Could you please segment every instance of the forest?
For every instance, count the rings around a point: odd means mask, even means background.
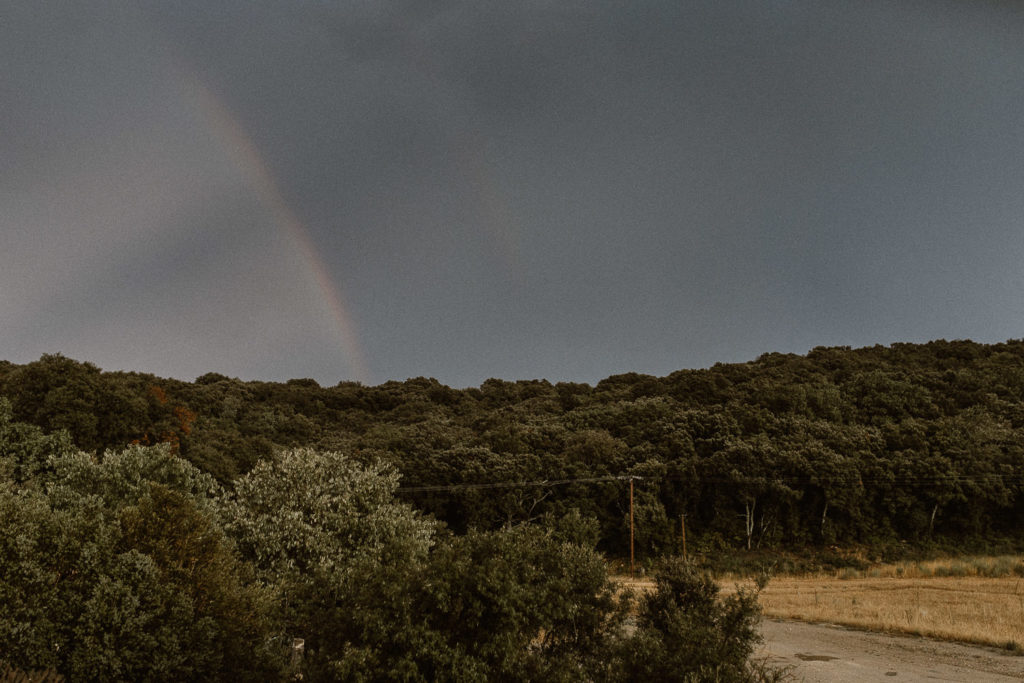
[[[857,547],[880,556],[929,547],[981,551],[1020,549],[1024,524],[1024,342],[937,341],[865,348],[816,348],[805,355],[765,354],[753,361],[656,377],[630,373],[591,384],[488,380],[478,388],[454,389],[424,377],[370,386],[346,382],[327,388],[308,378],[281,383],[242,381],[210,372],[189,383],[132,372],[111,372],[56,354],[22,365],[0,362],[0,604],[0,659],[25,670],[51,667],[73,679],[272,678],[302,673],[308,680],[663,680],[668,670],[676,680],[766,680],[775,674],[751,661],[756,593],[723,598],[693,563],[670,559],[682,551],[684,521],[689,554],[701,557],[750,552],[821,553]],[[634,602],[616,599],[605,561],[629,555],[631,482],[634,489],[635,546],[639,561],[657,571],[659,590]]]
[[[0,364],[0,394],[10,402],[13,419],[52,432],[64,429],[77,449],[98,455],[130,444],[164,444],[223,486],[280,450],[299,448],[343,452],[361,464],[390,466],[401,476],[396,495],[459,534],[471,529],[488,530],[574,510],[598,522],[598,547],[621,556],[628,543],[628,477],[634,477],[637,551],[651,557],[677,551],[683,514],[691,549],[800,548],[856,544],[881,548],[900,544],[1017,545],[1024,522],[1024,434],[1024,340],[988,345],[959,340],[862,348],[817,348],[803,356],[768,353],[751,362],[676,372],[664,378],[630,373],[608,377],[595,385],[490,379],[477,388],[456,390],[424,377],[372,386],[345,382],[326,388],[307,378],[280,383],[242,381],[211,373],[189,383],[137,373],[104,372],[90,364],[51,354],[27,365]]]

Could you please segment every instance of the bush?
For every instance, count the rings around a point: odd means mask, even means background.
[[[165,448],[132,447],[121,453],[108,453],[101,463],[82,453],[49,457],[45,490],[36,482],[0,481],[0,648],[10,665],[25,670],[52,668],[73,680],[267,680],[277,669],[262,649],[267,634],[261,617],[261,594],[220,528],[207,494],[211,481]]]
[[[712,680],[724,683],[780,680],[785,673],[752,660],[754,649],[761,639],[758,629],[761,612],[756,598],[765,581],[760,579],[756,589],[740,589],[734,594],[721,599],[718,586],[708,574],[700,572],[690,563],[680,558],[671,558],[662,562],[656,573],[656,590],[640,599],[635,635],[623,643],[624,650],[620,652],[620,680],[645,681],[699,681]]]

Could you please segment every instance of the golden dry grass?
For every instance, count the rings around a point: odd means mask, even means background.
[[[838,578],[881,578],[886,577],[909,578],[944,577],[985,577],[990,578],[1015,577],[1024,577],[1024,557],[1015,555],[1003,555],[1001,556],[971,556],[877,565],[865,570],[842,569],[834,575]]]
[[[841,624],[879,631],[910,633],[957,641],[977,643],[1024,650],[1024,578],[1019,577],[1021,557],[969,558],[880,566],[854,573],[847,570],[825,575],[773,577],[759,598],[765,615],[770,617]],[[621,577],[619,584],[638,592],[653,589],[653,582],[648,579]],[[726,593],[749,580],[724,577],[718,581]]]
[[[959,641],[981,643],[1020,649],[1024,646],[1024,580],[1016,577],[1002,578],[957,577],[907,578],[896,577],[853,579],[783,577],[773,579],[762,593],[760,601],[766,616],[843,624],[878,630],[912,633]]]

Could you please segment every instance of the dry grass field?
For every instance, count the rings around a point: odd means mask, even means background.
[[[1019,557],[969,558],[880,566],[861,571],[844,570],[832,574],[805,576],[778,576],[771,579],[760,598],[765,616],[849,625],[872,630],[918,634],[950,640],[992,645],[1024,653],[1024,560],[1020,556]],[[623,579],[622,585],[640,591],[650,589],[654,584],[648,580]],[[746,581],[724,576],[720,581],[725,592]]]
[[[949,577],[911,578],[898,577],[842,579],[823,577],[780,577],[772,580],[760,596],[765,616],[850,625],[875,630],[911,633],[965,642],[988,644],[1019,650],[1024,649],[1024,578]]]
[[[966,642],[981,643],[1024,652],[1024,558],[1016,556],[970,557],[876,566],[862,571],[846,569],[832,575],[776,577],[762,594],[761,603],[766,616],[850,625],[876,630],[910,633]]]

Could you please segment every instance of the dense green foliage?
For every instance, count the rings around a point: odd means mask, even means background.
[[[730,548],[799,548],[855,544],[882,547],[900,544],[1019,545],[1024,521],[1021,471],[1024,464],[1024,341],[993,345],[942,341],[860,349],[817,348],[805,356],[767,354],[752,362],[677,372],[662,378],[633,374],[610,377],[596,385],[489,380],[478,388],[455,390],[423,377],[371,387],[349,382],[325,388],[308,379],[284,383],[244,382],[211,373],[189,383],[134,373],[110,373],[56,355],[25,365],[0,364],[0,394],[10,399],[16,420],[50,430],[65,428],[78,448],[100,453],[129,443],[168,443],[170,448],[225,485],[283,448],[307,447],[351,453],[360,463],[385,462],[401,475],[401,489],[449,488],[399,491],[401,498],[459,533],[564,514],[573,508],[598,521],[600,548],[622,554],[628,541],[628,497],[622,475],[643,477],[636,481],[637,548],[645,558],[680,549],[680,516],[685,514],[690,549],[707,552]],[[604,481],[487,489],[450,487],[459,485],[594,478],[610,477]]]
[[[646,681],[681,680],[718,681],[780,680],[784,674],[751,659],[758,639],[757,626],[759,613],[756,590],[742,588],[724,600],[719,598],[719,589],[710,576],[698,572],[693,565],[678,558],[672,558],[663,562],[656,577],[657,589],[641,598],[636,636],[625,643],[625,650],[617,661],[623,680]],[[764,587],[763,577],[757,586]]]
[[[263,622],[259,588],[247,578],[251,571],[238,560],[215,514],[212,500],[219,488],[213,480],[165,448],[132,447],[108,454],[101,460],[67,449],[64,442],[11,422],[8,404],[0,403],[0,464],[5,471],[23,471],[26,453],[32,462],[47,456],[35,477],[0,479],[0,648],[8,662],[24,669],[54,668],[76,680],[211,679],[237,674],[236,679],[260,679],[275,670],[269,658],[260,658]]]
[[[423,378],[368,387],[348,382],[327,389],[308,379],[285,383],[243,382],[210,373],[190,383],[133,373],[112,373],[56,355],[22,366],[0,362],[0,654],[18,669],[58,671],[74,680],[274,680],[302,673],[306,680],[771,680],[777,673],[751,663],[757,613],[754,593],[725,597],[689,564],[669,560],[660,567],[657,591],[641,599],[630,617],[630,599],[616,599],[600,549],[623,554],[629,534],[628,482],[634,481],[637,550],[647,560],[681,548],[680,517],[685,514],[691,552],[760,548],[808,549],[857,544],[878,548],[902,544],[1021,545],[1024,525],[1024,341],[987,346],[964,341],[860,349],[816,349],[805,356],[768,354],[753,362],[653,377],[633,374],[611,377],[595,385],[488,380],[480,387],[458,391]]]
[[[674,680],[696,672],[723,681],[762,680],[767,672],[748,663],[758,611],[753,596],[720,602],[705,592],[702,603],[646,600],[637,623],[627,626],[630,597],[617,598],[602,557],[586,540],[595,538],[594,524],[575,511],[537,525],[520,525],[456,536],[394,497],[399,477],[388,465],[362,465],[337,452],[291,448],[262,461],[226,489],[165,446],[132,446],[95,455],[71,449],[67,437],[46,436],[40,429],[13,421],[9,404],[0,399],[0,647],[5,666],[54,671],[75,680],[294,680],[297,674],[310,681]],[[671,643],[682,635],[663,626],[682,620],[702,625],[693,632],[721,647],[684,672],[663,676],[672,666]],[[676,597],[689,589],[668,573],[668,584]],[[645,651],[643,670],[633,654]]]

